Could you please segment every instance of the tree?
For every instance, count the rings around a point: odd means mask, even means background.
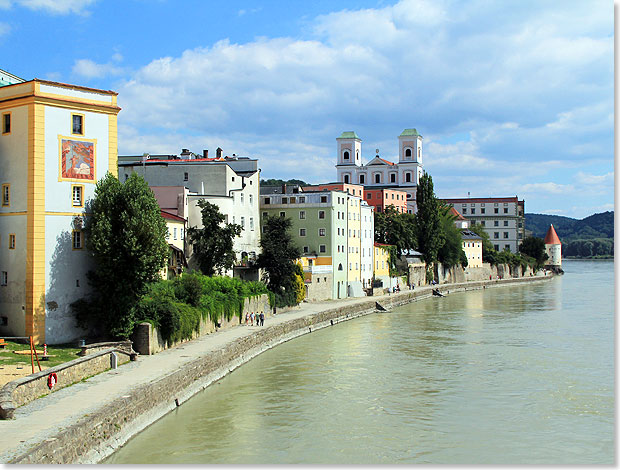
[[[294,261],[300,258],[302,253],[300,248],[294,244],[290,230],[292,223],[290,218],[273,216],[264,218],[264,231],[260,242],[262,250],[257,259],[258,266],[264,269],[263,279],[271,291],[276,295],[276,306],[296,305],[297,301],[296,275],[299,275],[299,268]]]
[[[218,274],[233,267],[236,257],[233,247],[235,237],[241,235],[242,227],[237,224],[225,224],[225,216],[219,212],[218,206],[205,200],[199,200],[198,205],[201,209],[203,228],[192,227],[188,229],[188,235],[194,248],[194,254],[201,272],[207,276]]]
[[[531,236],[524,238],[522,242],[519,247],[519,251],[524,254],[533,258],[536,260],[536,267],[539,268],[543,266],[548,257],[545,250],[545,244],[543,239],[538,237]]]
[[[81,314],[81,323],[94,322],[103,327],[108,334],[117,337],[127,337],[132,333],[133,321],[130,312],[137,299],[145,292],[149,284],[159,278],[159,272],[165,265],[169,249],[166,239],[167,228],[154,195],[143,178],[134,172],[123,184],[109,172],[96,186],[94,199],[90,203],[90,212],[85,221],[86,246],[94,258],[96,269],[88,273],[89,282],[94,290],[94,296]]]
[[[444,237],[444,243],[438,251],[438,260],[445,266],[454,266],[459,264],[465,268],[467,265],[467,258],[463,250],[461,231],[456,226],[454,222],[456,218],[450,211],[450,207],[442,206],[440,210],[440,217],[441,227]]]
[[[398,256],[410,249],[414,249],[416,245],[415,226],[415,217],[411,214],[398,212],[392,205],[386,207],[384,212],[375,212],[375,241],[381,243],[395,246]]]
[[[438,259],[438,252],[440,248],[444,243],[444,236],[442,230],[440,218],[440,203],[435,196],[433,186],[432,177],[425,172],[420,179],[417,189],[416,194],[417,211],[415,219],[415,223],[418,246],[418,250],[423,254],[423,258],[428,267],[434,265]],[[430,277],[427,271],[427,278]]]

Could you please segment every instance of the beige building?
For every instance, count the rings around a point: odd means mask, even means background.
[[[467,267],[475,268],[476,267],[482,267],[482,238],[475,233],[468,230],[462,230],[462,246],[468,262]]]

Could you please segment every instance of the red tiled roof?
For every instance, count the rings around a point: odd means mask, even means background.
[[[506,202],[517,202],[519,197],[515,196],[516,197],[506,197],[474,198],[446,198],[440,199],[446,203],[483,203]]]
[[[185,222],[185,220],[184,218],[171,213],[167,212],[163,210],[160,210],[161,216],[165,219],[173,220],[178,221]]]
[[[379,159],[380,160],[384,162],[389,165],[395,165],[395,163],[388,161],[380,157],[378,157]]]
[[[456,220],[467,220],[464,216],[459,213],[454,207],[450,207],[450,211],[456,218]]]
[[[554,229],[553,225],[551,224],[545,237],[544,242],[545,244],[560,245],[561,245],[561,242],[557,234]]]

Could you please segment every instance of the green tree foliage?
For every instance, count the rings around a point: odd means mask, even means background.
[[[553,224],[557,234],[563,243],[574,240],[582,240],[598,238],[614,238],[614,211],[608,211],[606,212],[593,214],[581,220],[563,216],[543,214],[525,214],[525,223],[527,229],[532,231],[534,236],[544,238],[550,225]]]
[[[103,327],[106,333],[115,337],[126,337],[132,332],[133,320],[129,312],[136,301],[147,289],[148,284],[159,278],[159,272],[165,265],[169,248],[166,240],[167,228],[154,195],[142,177],[134,173],[123,183],[109,173],[96,184],[94,199],[90,203],[90,213],[85,222],[86,246],[94,258],[96,268],[88,274],[89,281],[94,290],[93,297],[78,310],[80,324],[85,325],[91,322]]]
[[[613,238],[594,238],[596,239],[584,240],[571,240],[562,244],[562,256],[568,257],[585,258],[610,258],[614,256],[614,242]]]
[[[418,250],[423,254],[423,258],[427,266],[434,265],[438,259],[438,251],[444,243],[444,237],[440,217],[440,203],[434,193],[432,177],[425,172],[420,179],[417,189],[416,195],[417,211],[415,219],[415,231],[417,236]]]
[[[440,206],[440,222],[441,228],[444,238],[444,242],[438,251],[438,260],[445,266],[449,267],[459,265],[466,267],[468,263],[467,258],[463,250],[462,243],[461,231],[456,227],[454,222],[456,218],[451,212],[449,207],[445,206]]]
[[[276,306],[297,305],[297,295],[295,274],[299,274],[299,268],[295,261],[300,258],[302,251],[293,241],[290,231],[292,223],[290,218],[273,216],[265,218],[263,222],[265,228],[261,240],[262,251],[257,259],[258,266],[264,269],[264,280],[269,288],[275,295]]]
[[[232,268],[235,261],[235,253],[233,248],[234,238],[241,234],[242,228],[239,224],[226,224],[224,215],[220,213],[217,206],[205,200],[199,200],[198,205],[201,209],[203,228],[192,227],[188,229],[188,235],[193,246],[198,265],[203,274],[210,277]]]
[[[536,267],[540,268],[544,266],[545,262],[548,258],[548,256],[545,251],[545,244],[542,238],[530,236],[525,238],[522,242],[519,247],[519,251],[523,254],[528,256],[532,258],[536,261]]]
[[[199,332],[200,320],[209,319],[218,325],[224,317],[228,321],[235,317],[241,318],[245,299],[263,294],[269,294],[266,287],[262,282],[243,281],[237,278],[223,277],[208,277],[196,272],[185,272],[182,276],[153,283],[132,309],[133,322],[148,321],[158,328],[164,340],[170,343],[191,338],[194,333]]]
[[[411,214],[398,212],[392,204],[386,207],[384,212],[374,212],[375,230],[375,242],[391,245],[395,247],[398,256],[410,249],[415,249],[417,244],[415,230],[415,217]]]

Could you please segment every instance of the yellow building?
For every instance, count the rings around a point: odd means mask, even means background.
[[[183,217],[161,210],[161,214],[166,222],[168,231],[166,239],[170,248],[167,265],[162,269],[161,273],[162,279],[168,279],[180,275],[183,269],[187,267],[187,262],[185,256],[186,221]]]
[[[85,332],[76,328],[70,304],[77,299],[86,296],[89,291],[86,272],[93,268],[86,249],[82,226],[87,200],[93,196],[96,182],[108,172],[117,175],[117,116],[120,110],[117,104],[117,93],[37,79],[0,86],[0,183],[2,187],[2,203],[0,207],[0,334],[10,336],[33,336],[35,342],[53,344],[70,342],[80,338]]]
[[[468,263],[468,267],[474,268],[475,267],[482,267],[482,238],[475,233],[469,230],[463,230],[461,234],[463,250],[467,258]]]
[[[380,279],[384,281],[384,285],[389,286],[389,280],[390,276],[389,269],[389,248],[391,245],[382,244],[378,243],[374,243],[374,275],[375,279]]]

